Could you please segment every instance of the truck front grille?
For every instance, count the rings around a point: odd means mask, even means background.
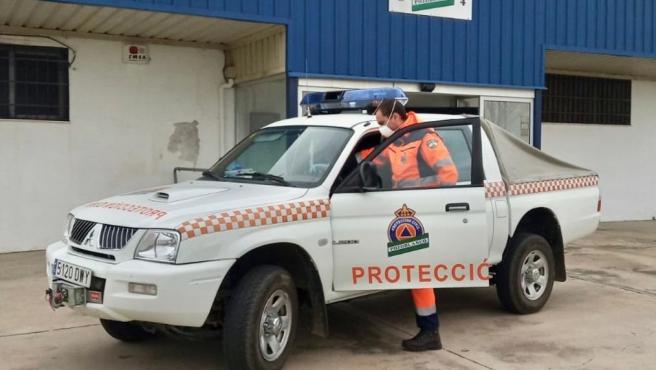
[[[139,229],[133,228],[109,225],[103,225],[100,236],[100,249],[122,249],[128,242],[136,232]]]
[[[87,235],[96,224],[95,222],[78,219],[76,219],[73,226],[71,231],[70,240],[77,244],[81,244],[84,240]]]
[[[110,225],[102,225],[100,236],[95,236],[94,240],[97,240],[98,249],[111,250],[118,250],[123,248],[130,240],[138,229],[134,228]],[[76,219],[71,231],[70,240],[75,243],[81,245],[89,233],[98,223],[80,219]]]

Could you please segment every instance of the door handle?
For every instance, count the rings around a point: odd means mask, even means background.
[[[469,211],[470,207],[468,203],[448,203],[450,204],[446,204],[446,212],[459,211]]]

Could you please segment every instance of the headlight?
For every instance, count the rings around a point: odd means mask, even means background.
[[[180,242],[180,235],[178,232],[169,230],[160,230],[148,229],[142,237],[137,247],[134,258],[169,263],[175,263]]]
[[[66,243],[68,240],[70,236],[75,219],[73,215],[69,213],[66,218],[64,225],[63,237],[63,241]]]

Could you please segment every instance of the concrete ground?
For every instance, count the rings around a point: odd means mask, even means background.
[[[604,223],[594,235],[570,245],[567,250],[568,282],[556,284],[550,300],[542,311],[534,315],[520,316],[505,313],[496,299],[494,288],[443,290],[438,291],[442,336],[446,350],[417,354],[400,351],[399,341],[415,333],[413,311],[409,293],[404,291],[386,293],[330,306],[331,337],[323,339],[299,333],[296,346],[285,369],[418,369],[656,369],[656,222]],[[106,335],[95,319],[80,316],[67,309],[51,311],[42,298],[45,285],[44,252],[0,254],[0,369],[224,369],[220,341],[190,342],[163,338],[147,343],[123,344]]]

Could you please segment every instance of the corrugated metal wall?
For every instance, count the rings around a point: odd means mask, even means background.
[[[656,57],[655,0],[474,0],[472,22],[389,13],[387,0],[122,0],[77,0],[70,2],[166,11],[288,24],[287,70],[291,76],[333,76],[353,78],[429,81],[502,86],[541,87],[544,83],[544,48],[651,57]]]
[[[252,35],[245,38],[229,44],[226,50],[226,65],[234,68],[235,74],[235,82],[239,83],[284,73],[286,68],[285,63],[285,29],[281,26],[273,26],[269,30]]]
[[[654,0],[474,0],[473,21],[461,21],[391,13],[387,12],[387,1],[374,0],[296,1],[306,5],[304,17],[295,17],[292,21],[303,21],[303,31],[289,34],[300,39],[294,44],[305,49],[291,53],[288,65],[290,71],[303,73],[403,80],[437,81],[473,84],[512,86],[541,87],[544,83],[544,47],[563,49],[656,57],[654,20],[656,16]]]

